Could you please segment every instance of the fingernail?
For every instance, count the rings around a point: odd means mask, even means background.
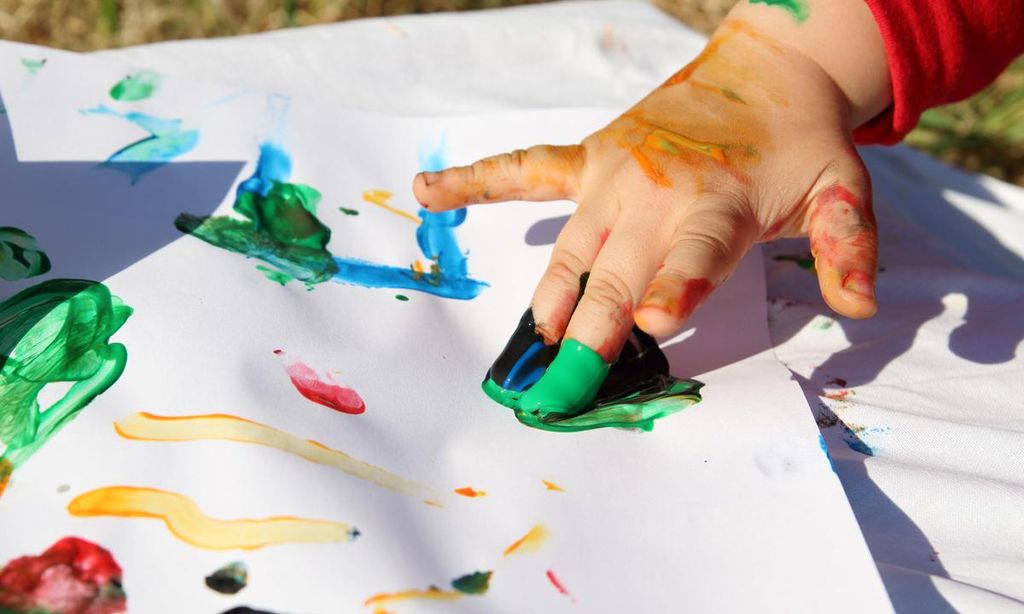
[[[439,172],[426,171],[420,174],[424,177],[425,185],[429,186],[436,182],[440,176]]]
[[[532,308],[527,308],[506,345],[487,373],[485,380],[485,392],[498,402],[507,405],[507,401],[514,401],[519,395],[537,382],[554,359],[558,351],[558,345],[554,343],[547,343],[544,337],[536,331],[538,327],[534,318]],[[488,382],[494,383],[488,391]]]
[[[874,286],[870,277],[865,273],[861,271],[849,271],[843,277],[841,283],[841,287],[846,291],[856,294],[861,297],[872,300],[874,299]]]

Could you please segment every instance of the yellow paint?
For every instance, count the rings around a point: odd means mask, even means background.
[[[338,522],[282,516],[259,519],[219,520],[206,516],[192,500],[181,494],[155,489],[124,486],[114,486],[93,490],[80,495],[69,503],[67,509],[74,516],[98,516],[143,517],[160,519],[176,537],[194,546],[213,550],[254,549],[277,544],[351,541],[356,533],[350,525]]]
[[[417,223],[422,223],[420,218],[393,206],[388,202],[392,196],[391,192],[385,190],[373,189],[364,191],[362,197],[365,201],[378,206],[388,211]]]
[[[645,145],[676,155],[680,153],[677,147],[694,151],[710,157],[725,164],[726,159],[724,146],[716,144],[702,142],[677,133],[661,129],[654,129],[645,139]]]
[[[228,414],[215,414],[180,416],[160,416],[140,411],[114,423],[115,431],[124,438],[149,441],[178,441],[223,440],[267,446],[298,456],[308,461],[337,469],[349,475],[401,494],[423,498],[426,503],[440,508],[440,503],[430,497],[429,488],[419,483],[399,476],[384,469],[359,460],[339,450],[333,449],[313,440],[305,440],[270,426]]]
[[[503,551],[504,556],[508,556],[515,553],[531,553],[537,551],[550,537],[550,531],[542,525],[538,524],[531,528],[525,535],[514,542]]]
[[[552,482],[548,480],[541,479],[547,490],[561,492],[566,492],[563,488]]]
[[[465,595],[458,591],[444,591],[435,587],[431,587],[425,590],[421,589],[412,589],[390,593],[379,593],[367,599],[363,605],[367,607],[400,601],[415,600],[452,601],[457,600]]]

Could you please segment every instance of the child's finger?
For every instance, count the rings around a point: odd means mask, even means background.
[[[853,318],[868,318],[876,312],[875,285],[878,254],[877,229],[871,205],[870,183],[865,171],[858,169],[858,173],[845,181],[838,182],[820,192],[811,203],[808,230],[812,252],[822,295],[827,304],[839,314]]]
[[[564,334],[564,339],[573,339],[593,350],[608,364],[615,361],[634,324],[633,312],[647,282],[654,273],[662,254],[650,246],[658,244],[657,238],[651,236],[650,228],[636,224],[625,224],[620,221],[614,228],[594,262],[584,293],[574,311]]]
[[[437,172],[422,172],[416,175],[413,182],[414,195],[424,208],[436,212],[459,208],[471,204],[516,200],[541,201],[565,199],[576,200],[584,159],[583,149],[580,145],[562,146],[542,145],[486,158],[467,166],[450,168]]]
[[[726,209],[719,208],[712,205],[687,217],[677,230],[673,243],[654,279],[648,284],[635,314],[635,322],[644,331],[655,336],[667,336],[677,331],[703,301],[730,276],[752,243],[753,225]]]
[[[531,303],[537,331],[548,344],[559,342],[563,336],[579,297],[581,275],[590,271],[609,234],[614,218],[608,209],[591,209],[581,205],[569,220],[558,236],[547,268],[536,289]]]

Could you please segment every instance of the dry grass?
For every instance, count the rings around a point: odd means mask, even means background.
[[[0,38],[81,51],[175,39],[226,36],[372,16],[459,10],[471,10],[532,3],[539,0],[0,0]],[[966,169],[979,171],[1024,185],[1024,60],[1017,60],[992,86],[965,102],[928,111],[919,128],[906,139],[909,144]],[[654,0],[659,7],[700,31],[711,32],[736,0]]]

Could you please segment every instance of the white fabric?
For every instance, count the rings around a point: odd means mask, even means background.
[[[908,149],[864,150],[874,178],[878,216],[883,234],[878,316],[865,322],[834,321],[818,295],[815,278],[789,260],[771,258],[805,253],[807,243],[791,240],[767,247],[771,329],[779,358],[796,374],[819,420],[837,470],[898,612],[1024,611],[1024,362],[1021,358],[1024,316],[1024,191],[988,178],[953,171]],[[508,109],[592,106],[625,108],[699,52],[704,39],[645,3],[612,1],[553,4],[496,11],[371,20],[229,39],[167,43],[99,53],[117,60],[228,85],[325,99],[356,108],[411,115],[468,113]],[[842,390],[851,391],[839,400],[824,397]]]

